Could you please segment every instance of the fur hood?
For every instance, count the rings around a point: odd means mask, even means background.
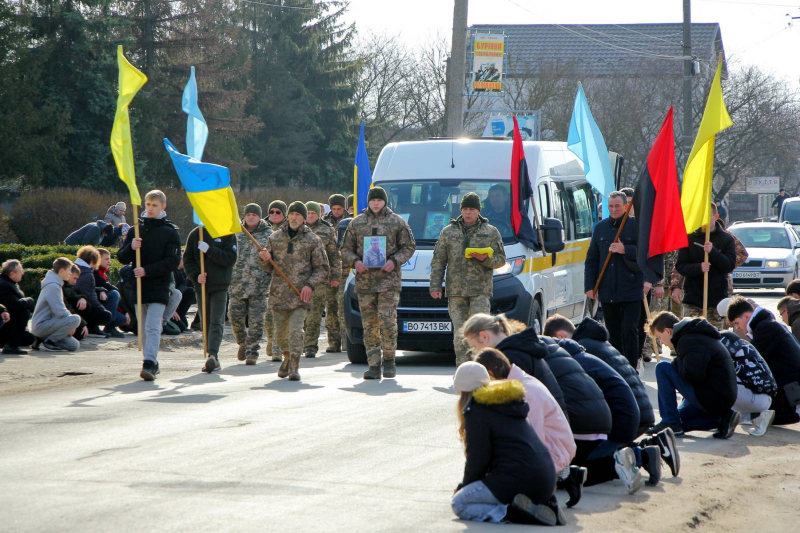
[[[524,399],[525,394],[525,390],[521,382],[514,380],[508,380],[497,384],[490,383],[475,390],[473,396],[476,402],[485,405],[502,405],[520,401]]]

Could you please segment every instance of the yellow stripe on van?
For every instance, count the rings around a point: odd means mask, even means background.
[[[556,254],[556,264],[552,263],[552,254],[548,254],[543,257],[533,258],[527,259],[522,273],[529,273],[535,271],[542,271],[548,269],[579,263],[583,263],[585,261],[590,243],[590,239],[583,239],[576,241],[568,242],[565,247],[565,250]]]

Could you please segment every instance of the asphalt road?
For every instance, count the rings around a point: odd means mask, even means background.
[[[456,521],[448,502],[463,472],[463,452],[456,433],[455,394],[452,388],[452,354],[403,354],[399,360],[397,378],[375,382],[360,379],[365,367],[349,364],[344,354],[326,354],[314,360],[301,360],[302,383],[277,379],[277,363],[263,362],[251,368],[235,361],[234,346],[224,343],[222,371],[211,375],[200,373],[196,349],[165,351],[162,374],[153,384],[138,380],[136,354],[132,349],[69,355],[40,359],[28,356],[4,359],[1,370],[31,381],[30,391],[4,395],[0,389],[0,531],[301,531],[455,531],[493,529],[497,526]],[[688,490],[675,478],[628,498],[619,481],[590,488],[578,508],[568,512],[570,526],[559,531],[589,530],[596,519],[614,524],[614,513],[633,513],[670,503],[665,491]],[[57,368],[64,371],[93,365],[124,369],[108,375],[107,381],[82,385],[82,376],[69,377],[69,384],[37,389],[35,384]],[[753,291],[746,294],[774,310],[779,291]],[[653,366],[648,365],[645,380],[655,404]],[[642,526],[631,516],[631,531]]]

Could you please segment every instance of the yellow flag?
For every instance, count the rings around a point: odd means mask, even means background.
[[[712,185],[715,141],[716,134],[733,125],[724,103],[720,81],[721,75],[722,61],[719,60],[699,129],[684,172],[681,199],[681,203],[684,215],[686,231],[690,233],[709,223]]]
[[[123,53],[123,48],[120,44],[117,49],[117,56],[119,72],[119,92],[116,111],[110,141],[111,149],[116,165],[120,179],[128,186],[132,205],[142,205],[136,182],[128,106],[143,85],[148,81],[146,76],[128,62]]]

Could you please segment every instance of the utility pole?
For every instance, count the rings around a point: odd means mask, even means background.
[[[693,70],[693,64],[691,42],[691,0],[683,0],[683,54],[684,58],[683,71],[683,144],[685,156],[685,162],[688,158],[691,151],[694,136],[693,125],[692,92]]]
[[[446,76],[445,121],[445,137],[458,137],[462,135],[463,125],[463,110],[464,102],[463,95],[466,72],[466,52],[468,32],[467,26],[468,0],[454,0],[454,11],[450,58],[447,63]]]

